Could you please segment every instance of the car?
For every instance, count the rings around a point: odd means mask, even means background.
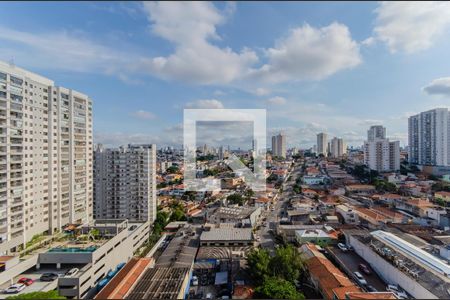
[[[197,286],[199,284],[198,277],[197,276],[193,276],[192,279],[192,284],[193,286]]]
[[[362,273],[356,272],[352,273],[354,274],[356,279],[360,285],[367,285],[367,282],[361,274]]]
[[[390,284],[389,284],[386,289],[388,291],[393,293],[397,298],[402,299],[407,299],[408,297],[405,291],[404,291],[396,285]]]
[[[344,252],[348,251],[348,248],[342,243],[338,243],[337,245],[339,249],[343,251]]]
[[[18,293],[24,289],[25,289],[26,285],[22,283],[18,283],[10,286],[5,290],[4,289],[4,293],[9,294],[14,294]]]
[[[371,272],[368,266],[366,265],[361,263],[361,264],[358,265],[359,270],[360,270],[367,275],[371,275]]]
[[[54,273],[45,273],[41,275],[40,280],[41,281],[45,282],[49,282],[54,280],[58,278],[59,276],[58,274]]]
[[[65,273],[65,277],[71,277],[75,275],[79,272],[79,269],[77,268],[73,268],[71,269]]]
[[[369,285],[366,287],[369,292],[378,292],[378,290],[372,286],[370,285]]]
[[[34,280],[30,278],[22,277],[24,278],[20,278],[17,283],[26,284],[24,285],[29,286],[34,283]]]

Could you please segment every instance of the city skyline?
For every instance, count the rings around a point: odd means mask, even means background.
[[[94,141],[111,147],[133,143],[155,143],[159,146],[181,146],[183,108],[266,108],[268,112],[268,137],[282,130],[286,136],[288,147],[312,147],[316,142],[316,134],[322,132],[343,138],[349,146],[362,146],[367,128],[373,125],[382,125],[388,129],[390,139],[400,141],[402,147],[407,144],[408,117],[430,109],[448,107],[449,85],[448,62],[439,58],[445,56],[450,46],[450,41],[444,37],[449,33],[448,3],[414,4],[400,5],[396,3],[263,3],[256,5],[248,3],[81,3],[38,4],[13,2],[3,4],[0,13],[0,60],[13,62],[20,67],[54,79],[61,85],[84,91],[94,99]],[[28,18],[38,10],[42,10],[43,18]],[[414,30],[418,19],[426,34]],[[183,29],[182,23],[194,25],[190,30]],[[267,25],[268,15],[277,21]],[[221,141],[223,145],[232,144],[233,136],[228,141]],[[179,18],[179,23],[169,21],[174,17]],[[308,56],[309,51],[316,49],[314,56]],[[250,136],[245,145],[252,145]],[[49,43],[59,47],[47,47]],[[405,6],[414,6],[412,11]]]

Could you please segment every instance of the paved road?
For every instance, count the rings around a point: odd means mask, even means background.
[[[354,252],[353,251],[345,252],[342,251],[336,247],[327,248],[338,258],[340,263],[342,263],[347,270],[352,273],[356,271],[360,272],[364,277],[368,283],[370,285],[374,287],[379,291],[385,291],[386,285],[383,281],[373,270],[369,265],[369,267],[373,273],[371,275],[367,275],[362,272],[358,269],[358,265],[362,263],[368,266],[368,263],[364,261],[361,257]]]
[[[260,238],[260,244],[262,248],[268,249],[271,254],[273,254],[275,249],[275,244],[273,235],[269,233],[269,229],[275,231],[276,225],[279,221],[281,217],[285,212],[288,201],[292,195],[292,188],[295,183],[296,178],[298,177],[301,171],[301,165],[295,164],[291,171],[287,176],[285,181],[282,185],[283,189],[283,193],[279,193],[275,204],[273,204],[273,210],[271,209],[268,211],[263,212],[263,218],[267,219],[263,224],[267,224],[266,226],[262,226],[256,233]],[[290,178],[291,176],[291,180],[287,180]]]

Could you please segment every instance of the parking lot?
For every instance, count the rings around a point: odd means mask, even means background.
[[[20,278],[29,278],[35,281],[30,286],[26,286],[23,290],[16,294],[6,294],[2,291],[6,289],[12,284],[10,282],[0,285],[0,299],[4,299],[9,296],[14,295],[19,295],[25,293],[35,292],[40,291],[47,291],[55,289],[57,286],[57,279],[51,282],[43,282],[39,280],[40,276],[45,273],[51,272],[63,275],[69,268],[62,269],[57,272],[53,269],[45,269],[35,270],[34,268],[25,272],[18,276],[14,277],[13,283],[17,283]]]
[[[366,262],[358,255],[353,251],[349,251],[345,252],[336,247],[330,247],[326,249],[332,253],[330,258],[335,261],[337,265],[341,267],[348,276],[352,279],[354,278],[352,273],[357,271],[363,275],[369,285],[373,286],[377,291],[385,291],[387,285],[373,270],[367,262]],[[364,264],[369,267],[372,274],[368,275],[365,274],[358,268],[359,264]],[[333,259],[334,256],[337,259]]]

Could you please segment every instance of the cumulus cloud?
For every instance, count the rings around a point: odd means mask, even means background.
[[[137,111],[132,113],[131,115],[136,118],[146,120],[155,119],[156,117],[156,115],[148,111],[143,110],[139,110]]]
[[[169,43],[174,48],[169,53],[150,55],[147,49],[140,49],[138,45],[128,44],[125,39],[118,44],[117,37],[106,36],[102,39],[94,39],[82,31],[60,30],[45,32],[34,30],[27,32],[0,26],[0,57],[6,58],[13,57],[22,65],[43,69],[54,68],[75,71],[106,74],[116,76],[125,82],[132,83],[142,82],[139,76],[149,75],[166,80],[174,80],[192,84],[234,86],[250,91],[260,96],[267,96],[271,91],[263,85],[289,81],[323,79],[340,71],[354,67],[361,62],[358,43],[352,39],[349,30],[345,25],[338,23],[318,28],[307,25],[294,29],[285,37],[275,42],[273,47],[261,51],[266,54],[258,56],[255,50],[244,47],[237,50],[227,46],[217,46],[217,40],[226,45],[216,29],[230,19],[236,7],[233,3],[228,4],[220,11],[212,2],[143,2],[140,12],[147,17],[152,34]]]
[[[407,53],[412,53],[430,48],[437,39],[442,36],[450,28],[450,2],[441,1],[428,1],[426,2],[382,2],[375,11],[377,15],[374,31],[377,39],[387,44],[389,50],[393,53],[399,51],[403,51]]]
[[[283,105],[287,103],[285,102],[287,102],[285,98],[280,96],[276,96],[274,97],[273,97],[267,100],[267,103],[273,105]]]
[[[333,23],[328,26],[319,28],[313,27],[307,24],[301,27],[292,30],[287,37],[278,41],[274,47],[266,50],[269,62],[261,67],[250,72],[252,77],[275,83],[292,80],[318,80],[323,79],[339,71],[352,68],[361,63],[361,59],[358,43],[352,39],[350,32],[347,26],[339,23]]]
[[[153,33],[175,44],[175,52],[167,56],[162,56],[144,60],[144,65],[156,76],[166,79],[177,79],[187,82],[202,84],[222,84],[229,83],[244,73],[248,67],[258,61],[258,57],[254,51],[244,48],[238,53],[229,48],[221,48],[213,44],[210,40],[221,39],[216,31],[216,26],[223,24],[225,19],[213,4],[209,2],[144,2],[144,8],[152,25]]]
[[[202,99],[187,103],[185,107],[187,108],[194,109],[223,109],[224,107],[223,103],[221,101],[214,99]]]
[[[423,88],[424,92],[430,95],[439,95],[450,96],[450,77],[444,77],[442,78],[434,79],[433,81]]]

